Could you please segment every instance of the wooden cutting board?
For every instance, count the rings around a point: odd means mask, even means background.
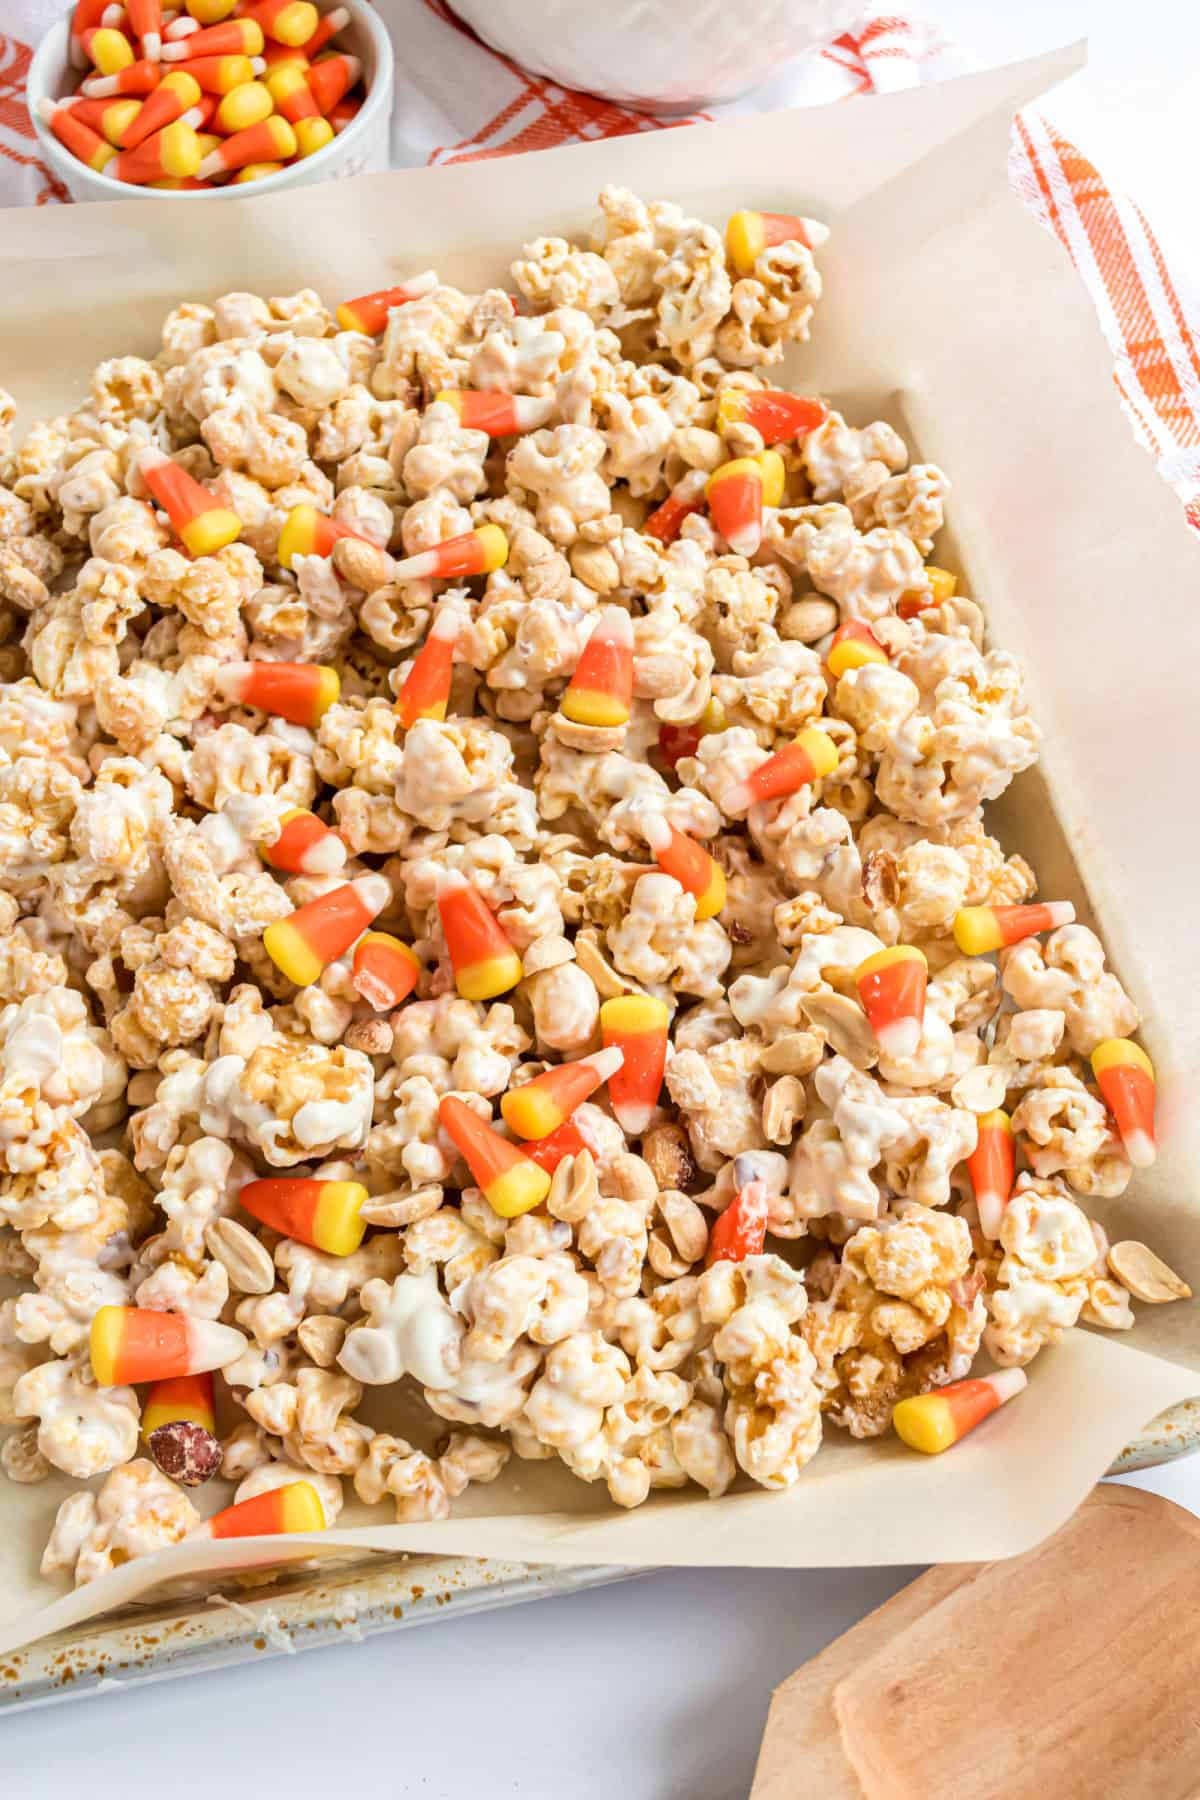
[[[1100,1800],[1197,1800],[1200,1782],[1200,1521],[1171,1503],[1141,1490],[1103,1485],[1047,1543],[1018,1558],[990,1564],[936,1567],[887,1602],[781,1685],[773,1697],[750,1800]]]

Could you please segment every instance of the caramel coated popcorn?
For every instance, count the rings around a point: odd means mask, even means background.
[[[1144,1118],[1124,1115],[1106,1071],[1138,1071],[1137,1010],[1085,925],[1018,922],[1037,877],[988,832],[985,810],[1039,754],[1019,664],[985,638],[983,609],[932,561],[951,486],[886,420],[859,422],[769,386],[788,346],[806,339],[821,295],[819,225],[737,241],[675,205],[607,187],[589,240],[541,237],[518,250],[509,292],[465,293],[427,273],[375,337],[342,328],[316,293],[180,304],[150,361],[112,349],[78,409],[9,440],[13,408],[0,393],[0,602],[7,641],[0,694],[0,1270],[16,1290],[0,1303],[0,1468],[13,1480],[105,1477],[61,1506],[42,1566],[83,1582],[183,1537],[199,1520],[190,1497],[138,1453],[140,1394],[96,1382],[88,1342],[99,1308],[131,1307],[238,1327],[245,1345],[217,1380],[241,1419],[223,1437],[221,1473],[240,1501],[309,1479],[331,1523],[344,1494],[425,1521],[518,1459],[556,1458],[626,1507],[665,1487],[791,1486],[830,1434],[879,1435],[898,1402],[965,1377],[979,1352],[1022,1367],[1078,1322],[1128,1329],[1131,1297],[1161,1302],[1185,1284],[1141,1246],[1110,1245],[1082,1201],[1120,1195],[1149,1151]],[[471,1124],[493,1148],[502,1099],[605,1044],[627,1060],[553,1131],[515,1207],[471,1154]],[[357,1198],[358,1233],[344,1242],[239,1198],[251,1183],[309,1181]],[[634,1000],[659,1034],[650,1088],[630,1098],[633,1040],[613,1035],[611,1003]],[[470,969],[443,902],[466,883],[492,932]],[[372,895],[368,937],[327,938],[342,892]],[[164,451],[200,510],[201,539],[163,495]],[[396,999],[358,954],[379,933],[402,978]],[[250,703],[287,670],[320,704]],[[425,1413],[376,1429],[398,1383]],[[982,1158],[1012,1141],[1016,1163],[1001,1194]],[[919,989],[889,996],[885,971],[920,965]],[[613,692],[595,690],[600,643],[611,651]],[[726,540],[704,497],[719,472]]]

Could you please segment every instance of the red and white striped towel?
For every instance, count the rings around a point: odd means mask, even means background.
[[[1013,187],[1045,226],[1059,237],[1086,283],[1113,356],[1115,382],[1135,430],[1186,507],[1189,523],[1200,532],[1200,305],[1172,270],[1138,206],[1108,189],[1094,167],[1038,114],[1028,109],[1016,120],[1010,169]],[[488,48],[455,18],[446,0],[377,0],[398,47],[391,158],[396,165],[417,166],[496,157],[677,125],[688,120],[661,121],[530,74]],[[716,118],[888,92],[942,80],[969,67],[971,61],[927,20],[870,10],[859,27],[795,60],[756,92],[699,116]],[[60,13],[63,0],[6,0],[0,43],[0,205],[65,203],[69,196],[39,156],[23,95],[32,46]]]

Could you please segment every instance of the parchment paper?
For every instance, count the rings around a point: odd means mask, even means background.
[[[680,201],[718,223],[738,204],[810,213],[833,224],[814,342],[795,357],[788,378],[836,397],[864,423],[884,408],[953,479],[952,532],[938,560],[958,559],[987,609],[993,637],[1026,661],[1046,745],[1042,775],[1020,778],[1002,807],[1005,842],[1033,857],[1047,894],[1090,902],[1114,959],[1145,1015],[1144,1037],[1159,1068],[1163,1154],[1118,1203],[1088,1205],[1114,1234],[1143,1236],[1200,1289],[1200,1146],[1193,1095],[1200,1066],[1200,937],[1190,916],[1198,860],[1191,833],[1200,732],[1193,671],[1200,666],[1199,559],[1177,503],[1122,419],[1092,307],[1063,253],[1008,192],[1004,163],[1012,112],[1081,64],[1078,46],[1024,64],[846,108],[825,108],[652,134],[518,159],[380,176],[208,209],[163,202],[0,213],[0,374],[27,420],[78,404],[93,363],[122,352],[154,353],[161,316],[174,302],[240,288],[272,293],[312,284],[331,302],[433,264],[452,281],[502,280],[517,245],[542,232],[580,233],[605,181]],[[836,1432],[789,1493],[662,1494],[628,1515],[555,1464],[514,1462],[496,1486],[470,1491],[461,1517],[434,1525],[390,1526],[353,1504],[326,1539],[177,1549],[129,1566],[56,1603],[36,1564],[65,1481],[0,1489],[0,1652],[109,1608],[193,1569],[238,1567],[342,1547],[425,1550],[561,1563],[811,1566],[995,1559],[1023,1551],[1062,1524],[1128,1437],[1161,1409],[1200,1390],[1196,1304],[1140,1309],[1136,1329],[1120,1338],[1079,1331],[1037,1361],[1028,1393],[949,1457],[918,1459],[891,1439],[858,1445]]]

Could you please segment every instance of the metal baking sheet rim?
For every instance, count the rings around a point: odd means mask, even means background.
[[[242,1577],[219,1593],[152,1602],[100,1620],[82,1630],[48,1638],[0,1660],[0,1711],[40,1706],[284,1654],[370,1637],[443,1619],[576,1592],[648,1572],[615,1566],[553,1567],[465,1558],[441,1558],[371,1552],[334,1570],[281,1572],[262,1586],[262,1576]],[[1110,1473],[1125,1473],[1166,1463],[1200,1448],[1200,1397],[1172,1408],[1155,1419],[1117,1458]]]

